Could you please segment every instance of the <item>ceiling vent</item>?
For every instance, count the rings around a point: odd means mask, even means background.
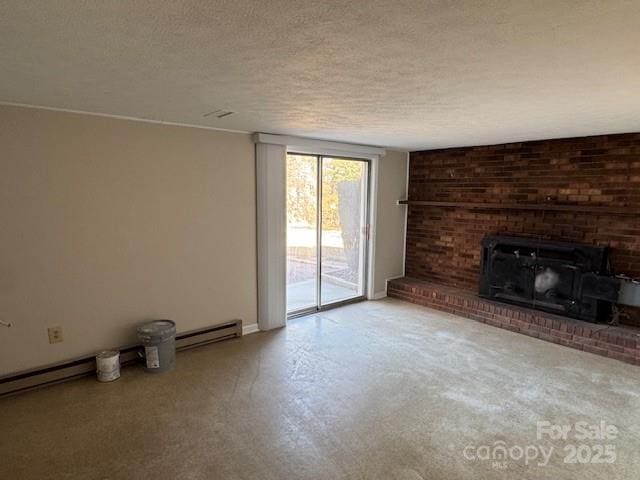
[[[212,111],[203,115],[203,117],[207,118],[208,117],[214,116],[218,118],[223,118],[231,115],[235,112],[218,109],[220,110],[218,110]]]

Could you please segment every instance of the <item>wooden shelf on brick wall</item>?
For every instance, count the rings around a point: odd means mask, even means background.
[[[513,210],[552,211],[577,212],[595,213],[606,214],[636,216],[640,213],[625,207],[618,207],[583,205],[545,204],[523,204],[517,203],[513,204],[503,203],[484,203],[462,202],[425,201],[403,200],[399,200],[398,205],[412,205],[438,207],[444,207],[470,209]]]

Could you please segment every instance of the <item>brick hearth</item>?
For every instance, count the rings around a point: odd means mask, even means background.
[[[387,295],[414,303],[475,320],[484,323],[573,348],[615,359],[631,364],[640,365],[640,328],[625,325],[617,326],[591,323],[483,299],[466,290],[418,279],[407,277],[389,281]]]

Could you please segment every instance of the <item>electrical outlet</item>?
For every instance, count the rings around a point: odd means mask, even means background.
[[[62,328],[61,326],[55,326],[57,327],[52,327],[48,328],[48,332],[49,342],[50,344],[59,343],[63,341],[63,337]]]

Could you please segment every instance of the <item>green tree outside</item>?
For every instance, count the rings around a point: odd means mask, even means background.
[[[316,203],[317,165],[316,158],[312,156],[294,155],[287,155],[287,198],[289,221],[315,225],[316,219]],[[341,226],[339,210],[339,184],[346,182],[362,182],[364,163],[356,161],[327,158],[323,163],[322,181],[322,229],[327,230],[339,230]]]

